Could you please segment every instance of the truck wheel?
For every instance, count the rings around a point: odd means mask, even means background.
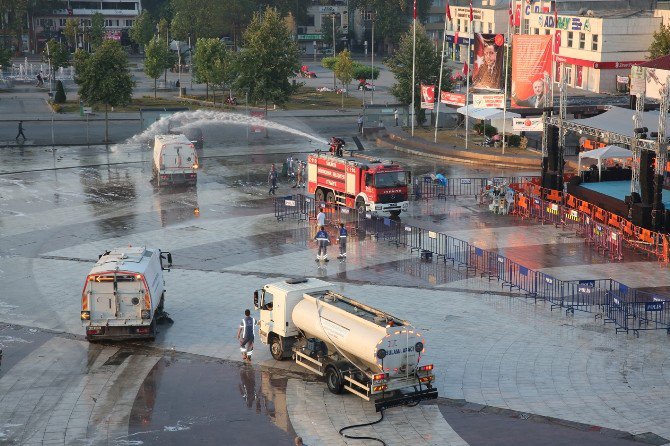
[[[326,202],[329,203],[335,203],[335,195],[332,191],[328,191],[328,192],[326,195]]]
[[[329,365],[326,369],[325,378],[327,386],[330,392],[334,394],[342,394],[344,385],[341,373],[335,366]]]
[[[270,346],[270,350],[272,357],[276,360],[280,361],[284,359],[284,344],[282,340],[279,336],[274,336],[271,342]]]
[[[151,323],[150,328],[150,334],[148,338],[148,339],[150,342],[154,342],[156,338],[157,330],[156,318],[154,315],[154,318]]]
[[[324,200],[324,193],[323,189],[320,188],[315,191],[315,201],[318,202],[323,202]]]

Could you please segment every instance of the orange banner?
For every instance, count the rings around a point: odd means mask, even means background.
[[[545,75],[551,76],[552,37],[548,35],[514,35],[512,50],[512,93],[511,104],[512,108],[522,108],[526,107],[537,108],[544,108],[544,95],[549,92],[550,85],[545,82]]]

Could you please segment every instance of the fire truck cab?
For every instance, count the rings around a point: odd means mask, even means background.
[[[316,153],[308,156],[308,191],[314,194],[316,202],[327,202],[340,204],[355,209],[362,213],[368,211],[374,213],[387,212],[395,216],[408,209],[408,185],[410,181],[410,173],[404,169],[398,164],[391,161],[369,161],[363,162],[352,159],[346,159],[328,154]]]

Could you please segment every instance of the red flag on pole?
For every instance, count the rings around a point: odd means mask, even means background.
[[[462,71],[463,75],[466,76],[468,75],[468,71],[469,71],[467,60],[464,64]]]
[[[416,0],[414,0],[413,5],[413,19],[416,20],[417,18],[417,4]]]
[[[446,16],[448,21],[452,21],[452,17],[450,12],[450,8],[449,1],[447,0],[446,3]]]
[[[558,26],[558,14],[557,5],[558,7],[557,1],[554,1],[554,28],[557,28]]]
[[[514,26],[514,18],[513,5],[512,0],[509,0],[509,5],[508,12],[509,16],[510,26]]]
[[[473,9],[472,0],[470,0],[469,9],[469,18],[471,23],[473,20],[474,15],[473,14]]]

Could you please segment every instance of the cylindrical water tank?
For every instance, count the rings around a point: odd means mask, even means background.
[[[330,354],[337,352],[347,357],[357,365],[365,365],[372,374],[386,372],[392,377],[412,373],[418,362],[419,356],[416,351],[417,342],[423,347],[424,341],[420,334],[415,331],[413,327],[405,325],[387,326],[386,322],[375,318],[371,313],[336,299],[329,302],[328,296],[319,299],[306,295],[295,307],[292,314],[293,323],[309,337],[318,338],[327,344]]]

